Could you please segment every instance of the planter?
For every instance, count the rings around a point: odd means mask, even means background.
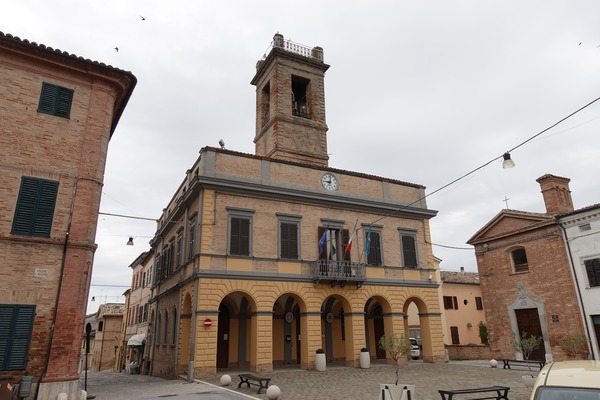
[[[316,354],[315,363],[315,369],[318,371],[325,371],[326,369],[326,357],[324,353],[318,353]]]
[[[370,355],[368,351],[361,351],[360,354],[360,368],[365,369],[371,368],[370,367]]]
[[[398,385],[392,384],[380,384],[379,396],[379,400],[394,400],[415,399],[415,385],[407,385],[398,383]],[[407,393],[402,398],[403,392],[406,390],[410,392],[410,398]]]

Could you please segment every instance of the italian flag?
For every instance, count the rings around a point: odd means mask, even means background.
[[[353,239],[355,235],[356,227],[358,220],[356,220],[352,233],[346,246],[344,250],[344,256],[351,250]]]

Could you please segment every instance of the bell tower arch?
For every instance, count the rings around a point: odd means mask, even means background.
[[[268,55],[256,64],[256,74],[250,83],[256,87],[256,113],[255,154],[259,156],[323,166],[328,166],[327,141],[327,127],[325,115],[324,76],[329,66],[323,62],[323,49],[319,47],[309,48],[284,39],[283,35],[277,33],[274,37]]]

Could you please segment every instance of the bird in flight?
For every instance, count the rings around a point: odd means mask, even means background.
[[[144,16],[140,15],[142,21],[145,21],[146,19]]]
[[[119,50],[119,49],[120,48],[116,47],[114,48],[117,53]]]

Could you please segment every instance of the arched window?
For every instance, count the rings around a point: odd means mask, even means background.
[[[528,266],[527,257],[525,249],[523,247],[512,250],[511,255],[511,259],[513,266],[514,272],[528,272]]]

